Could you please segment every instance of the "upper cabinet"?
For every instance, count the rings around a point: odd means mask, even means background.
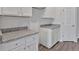
[[[4,15],[13,16],[25,16],[28,17],[26,16],[32,17],[32,7],[1,7],[0,10],[0,15]]]
[[[55,18],[56,16],[56,7],[47,7],[45,10],[43,17],[44,18]]]
[[[19,8],[13,7],[3,7],[2,10],[2,15],[9,15],[18,16],[19,14]]]
[[[22,16],[32,16],[32,7],[23,7],[21,8]]]

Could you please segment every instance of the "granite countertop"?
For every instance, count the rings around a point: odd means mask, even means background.
[[[10,41],[16,39],[22,38],[27,36],[39,33],[39,32],[34,31],[29,29],[26,29],[22,30],[16,31],[4,33],[2,35],[2,42],[5,42]]]
[[[42,28],[46,28],[53,29],[60,28],[60,25],[58,24],[46,24],[39,26]]]

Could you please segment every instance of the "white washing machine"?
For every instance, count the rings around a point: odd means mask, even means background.
[[[60,25],[58,24],[44,24],[46,25],[41,25],[40,28],[40,44],[41,44],[47,47],[48,48],[50,48],[59,41],[60,28]]]

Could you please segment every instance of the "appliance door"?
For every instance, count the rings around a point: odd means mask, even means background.
[[[43,46],[49,47],[50,43],[48,42],[51,42],[51,30],[49,29],[44,28],[40,28],[40,41],[39,39],[40,43],[40,44],[45,45]]]

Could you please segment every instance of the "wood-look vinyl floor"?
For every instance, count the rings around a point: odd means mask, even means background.
[[[60,42],[56,44],[56,45],[49,49],[42,45],[39,45],[39,51],[79,51],[79,42],[75,43],[77,42]]]

